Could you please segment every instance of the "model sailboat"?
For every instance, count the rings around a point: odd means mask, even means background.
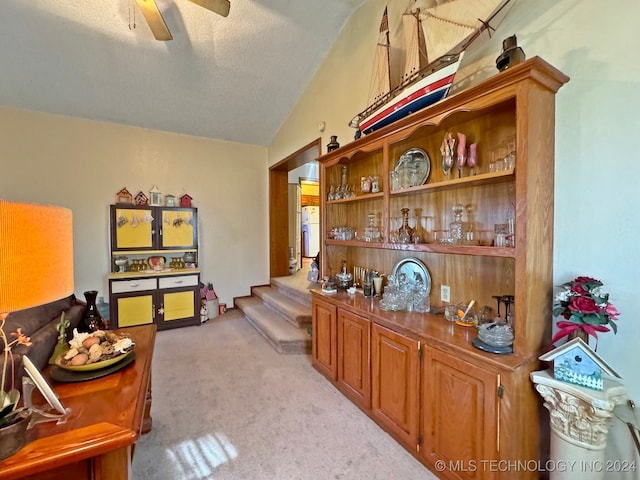
[[[374,83],[378,85],[371,105],[354,117],[349,125],[365,134],[372,132],[438,101],[446,96],[461,62],[465,49],[486,29],[490,28],[489,21],[511,0],[413,0],[402,16],[405,45],[405,70],[399,85],[391,89],[390,52],[388,13],[386,7],[382,18],[376,56],[376,67]]]

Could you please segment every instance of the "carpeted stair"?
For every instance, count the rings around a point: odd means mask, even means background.
[[[279,277],[271,279],[271,285],[251,288],[252,296],[235,299],[235,304],[245,317],[254,327],[280,354],[305,354],[311,352],[311,338],[310,334],[311,320],[311,295],[307,288],[308,282],[304,284],[292,277]]]

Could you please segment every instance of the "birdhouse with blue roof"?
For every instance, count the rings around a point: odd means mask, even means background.
[[[604,386],[603,375],[608,375],[614,377],[621,378],[619,374],[615,371],[582,340],[580,338],[576,338],[539,357],[543,361],[553,361],[553,372],[555,379],[580,386],[599,391],[603,391]]]

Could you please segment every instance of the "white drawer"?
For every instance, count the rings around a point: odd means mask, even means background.
[[[157,287],[157,283],[155,278],[148,278],[144,279],[136,279],[113,281],[111,283],[111,293],[117,293],[132,292],[148,290],[155,290]]]
[[[164,277],[159,279],[159,289],[174,288],[186,287],[193,286],[197,286],[199,283],[198,279],[198,275],[182,275],[184,276]]]

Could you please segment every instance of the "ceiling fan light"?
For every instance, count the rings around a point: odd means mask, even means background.
[[[228,17],[230,10],[230,4],[229,0],[189,0],[189,1],[224,17]]]
[[[137,3],[141,11],[155,38],[161,41],[168,41],[173,39],[171,34],[154,0],[136,0]]]

